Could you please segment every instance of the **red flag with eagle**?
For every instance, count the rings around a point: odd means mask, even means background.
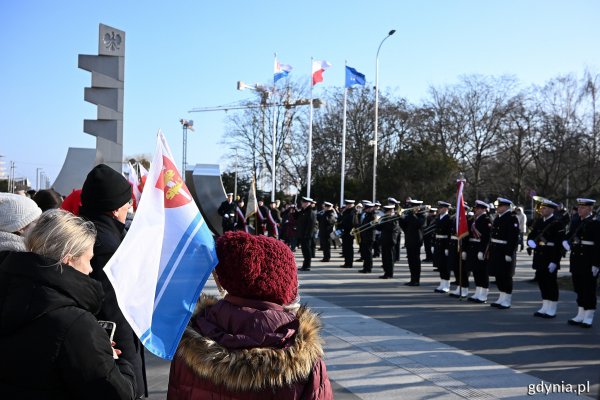
[[[463,178],[457,179],[457,187],[456,224],[456,230],[457,236],[459,240],[468,234],[468,229],[467,218],[464,203],[463,191],[465,182]]]
[[[122,243],[104,269],[115,290],[119,305],[125,317],[146,348],[159,357],[172,360],[180,339],[194,309],[201,290],[217,262],[214,239],[176,166],[170,149],[163,134],[159,130],[156,150],[138,208],[131,226]]]

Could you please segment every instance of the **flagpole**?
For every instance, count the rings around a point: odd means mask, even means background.
[[[271,202],[275,201],[276,179],[275,165],[276,161],[275,153],[276,151],[276,136],[277,132],[276,117],[276,110],[275,106],[272,107],[273,113],[273,126],[272,149],[272,158],[271,163],[272,181]],[[273,84],[273,98],[275,93],[275,81]],[[277,57],[275,52],[275,59]]]
[[[347,118],[347,95],[348,89],[345,83],[344,88],[343,111],[343,122],[342,141],[341,164],[341,176],[340,199],[340,207],[344,201],[344,192],[345,170],[345,154],[346,140]],[[345,62],[345,67],[347,66],[347,62]]]
[[[310,79],[310,100],[309,109],[310,107],[309,116],[309,126],[308,147],[307,170],[307,197],[311,197],[311,173],[312,151],[312,136],[313,114],[313,108],[312,104],[313,100],[313,57],[311,57],[310,68],[311,68]]]

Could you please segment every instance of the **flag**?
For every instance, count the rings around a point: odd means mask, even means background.
[[[215,242],[176,166],[170,149],[163,134],[159,131],[157,141],[157,148],[150,169],[140,205],[129,230],[122,243],[103,269],[115,290],[120,309],[136,334],[147,349],[157,356],[171,360],[205,283],[218,261],[216,255]]]
[[[315,60],[312,63],[312,84],[313,86],[317,84],[318,83],[323,81],[323,72],[328,69],[332,66],[329,62],[322,60],[323,61]]]
[[[364,86],[366,82],[365,79],[365,75],[357,71],[356,69],[346,66],[345,69],[346,73],[345,74],[345,87],[348,88],[355,84],[362,85]]]
[[[135,211],[138,207],[141,195],[141,191],[139,187],[139,182],[138,175],[136,171],[134,166],[128,161],[127,167],[128,171],[127,170],[128,175],[127,179],[132,187],[132,193],[134,202],[133,206]]]
[[[245,217],[246,220],[252,215],[256,213],[258,209],[258,205],[256,195],[255,185],[255,181],[254,176],[252,179],[250,191],[249,192],[247,205]]]
[[[468,234],[468,227],[466,214],[465,210],[463,192],[465,182],[462,178],[457,181],[457,187],[456,225],[456,230],[457,236],[459,240]]]
[[[280,64],[276,57],[275,59],[274,72],[274,83],[275,83],[280,79],[288,76],[292,69],[292,66],[291,66],[287,64]]]

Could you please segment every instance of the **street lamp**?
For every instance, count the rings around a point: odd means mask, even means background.
[[[234,150],[235,152],[235,162],[234,181],[234,199],[237,200],[237,188],[238,168],[238,155],[237,148],[235,148],[231,150]]]
[[[390,30],[388,34],[381,42],[378,48],[376,55],[376,67],[375,90],[375,109],[374,132],[374,137],[373,144],[374,148],[373,165],[373,202],[377,201],[376,200],[376,189],[377,167],[378,138],[378,89],[379,67],[379,52],[384,41],[388,38],[395,33],[395,30]]]
[[[181,125],[182,123],[183,133],[183,148],[182,165],[182,169],[181,174],[182,172],[184,183],[185,181],[186,170],[187,162],[187,132],[188,128],[194,131],[193,126],[193,120],[181,119],[180,120]]]

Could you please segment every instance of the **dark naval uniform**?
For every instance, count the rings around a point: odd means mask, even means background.
[[[565,227],[562,221],[554,215],[550,215],[547,219],[541,218],[536,219],[532,226],[531,231],[527,237],[527,242],[533,249],[533,259],[532,268],[536,270],[536,275],[541,294],[543,300],[558,301],[559,295],[559,291],[557,281],[557,273],[560,268],[559,264],[562,257],[562,244],[565,234]]]
[[[597,302],[596,295],[597,280],[598,274],[594,275],[592,271],[592,267],[600,268],[600,221],[594,220],[592,214],[583,219],[577,218],[572,221],[569,228],[570,256],[570,271],[572,275],[574,290],[577,295],[577,305],[587,311],[596,309]]]
[[[331,256],[331,245],[330,236],[334,229],[337,217],[335,210],[331,209],[327,210],[324,210],[317,215],[318,224],[319,228],[319,236],[320,246],[323,253],[323,257],[322,261],[326,262],[330,260]]]
[[[316,213],[312,207],[309,205],[297,212],[297,235],[300,242],[303,258],[302,270],[309,271],[311,267],[312,250],[311,247],[313,238],[314,228],[316,221]]]
[[[224,200],[221,204],[218,209],[218,213],[222,218],[222,228],[224,232],[235,230],[237,216],[236,218],[236,210],[237,204],[233,201]]]
[[[381,231],[381,251],[382,267],[384,271],[384,275],[380,276],[380,278],[386,279],[393,278],[395,257],[394,256],[394,248],[398,239],[400,228],[398,220],[394,219],[394,215],[389,216],[389,214],[382,217],[382,222],[376,228]],[[386,221],[386,219],[393,219],[390,221]]]
[[[446,214],[441,217],[438,215],[434,221],[435,224],[434,245],[433,263],[434,269],[438,269],[441,280],[450,280],[450,271],[448,267],[448,262],[449,242],[451,234],[451,220],[449,215]]]
[[[363,261],[363,269],[359,272],[368,273],[372,271],[373,261],[373,246],[375,239],[376,230],[371,227],[375,220],[375,214],[373,210],[364,212],[364,217],[361,222],[359,228],[363,229],[360,233],[360,243],[361,257]]]
[[[410,280],[407,284],[412,286],[416,286],[420,283],[421,265],[420,250],[423,243],[423,231],[426,220],[424,214],[421,212],[414,212],[410,211],[399,220],[400,226],[404,232],[406,252],[410,271]]]
[[[466,264],[467,270],[473,273],[476,288],[476,292],[475,296],[468,298],[472,301],[483,303],[487,300],[487,295],[489,288],[489,278],[485,256],[488,247],[492,225],[488,214],[485,212],[476,217],[472,222],[469,229],[469,236],[466,249],[467,253],[467,257]],[[479,293],[477,293],[477,288],[480,288]]]
[[[339,224],[339,228],[341,229],[342,233],[341,237],[342,241],[342,251],[344,259],[344,263],[341,267],[348,268],[352,268],[353,262],[353,258],[354,254],[353,245],[354,237],[352,233],[352,230],[354,226],[354,218],[356,211],[354,207],[350,207],[343,210]]]
[[[493,221],[492,226],[489,250],[489,258],[490,274],[495,276],[498,289],[501,293],[511,295],[513,288],[514,265],[513,261],[515,260],[519,237],[519,223],[516,217],[508,210],[502,214],[497,216]],[[507,261],[507,257],[511,257],[511,261]]]

